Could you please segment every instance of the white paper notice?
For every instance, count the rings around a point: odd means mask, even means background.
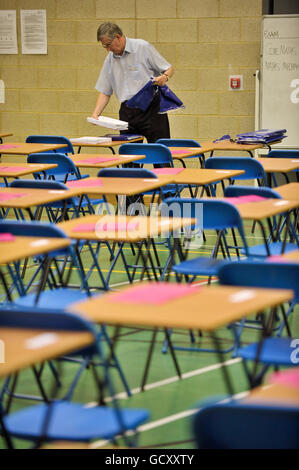
[[[0,54],[18,54],[17,42],[16,19],[16,10],[1,10],[0,13]]]
[[[47,54],[47,39],[46,16],[46,10],[20,10],[21,30],[21,34],[22,54]]]

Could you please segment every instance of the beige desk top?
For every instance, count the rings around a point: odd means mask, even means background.
[[[299,389],[297,388],[279,384],[273,384],[271,385],[258,387],[252,390],[248,397],[241,401],[248,403],[259,403],[273,405],[298,406],[299,408]]]
[[[281,255],[277,255],[277,257],[278,261],[280,257],[283,260],[288,260],[288,261],[296,263],[299,262],[299,250],[295,250],[293,251],[292,251],[285,253]],[[274,257],[275,259],[276,257],[276,256]]]
[[[91,344],[94,340],[92,334],[87,332],[73,332],[52,331],[33,329],[0,327],[0,340],[2,340],[4,345],[4,354],[5,362],[0,364],[0,377],[6,376],[37,363],[56,358]],[[52,342],[44,345],[42,340],[45,333],[52,333]],[[41,340],[41,346],[36,349],[29,349],[30,341],[39,341],[39,337]]]
[[[200,169],[188,168],[175,175],[173,181],[178,184],[187,184],[204,185],[236,176],[244,173],[244,170],[226,170],[204,169]]]
[[[179,218],[132,216],[106,216],[91,215],[83,218],[72,219],[57,225],[66,233],[69,238],[79,240],[83,239],[99,241],[100,240],[119,241],[133,243],[150,238],[154,238],[160,235],[170,234],[174,231],[191,225],[195,223],[195,219],[189,218]],[[74,228],[83,224],[97,224],[92,231],[73,231]],[[116,223],[121,224],[130,224],[124,227],[120,225],[114,230],[115,225],[110,225],[111,230],[102,230],[100,226],[107,223],[112,224]]]
[[[96,154],[84,154],[80,153],[70,157],[77,167],[92,168],[100,168],[98,169],[112,167],[119,165],[121,165],[145,158],[145,156],[139,155],[118,155]],[[99,161],[102,157],[103,161]]]
[[[256,160],[260,162],[262,164],[265,171],[267,173],[279,172],[284,173],[295,170],[299,168],[299,159],[275,158],[257,158]]]
[[[144,179],[142,178],[112,178],[108,177],[96,178],[87,178],[83,179],[79,186],[76,186],[77,193],[84,194],[107,195],[123,195],[130,196],[157,189],[165,185],[172,183],[174,177],[170,175],[162,175],[157,178]],[[89,186],[89,183],[96,180],[101,180],[102,185],[98,186]],[[71,185],[70,188],[75,189],[75,186]],[[82,185],[84,181],[84,186]]]
[[[197,156],[202,154],[203,153],[201,147],[168,147],[171,152],[173,159],[181,159],[193,156]]]
[[[8,142],[10,143],[0,144],[0,154],[13,155],[28,155],[32,153],[38,153],[46,151],[56,150],[65,147],[65,144],[51,144],[29,143],[22,143]]]
[[[8,163],[0,163],[0,177],[8,177],[15,178],[37,172],[41,172],[57,167],[57,164],[40,164],[16,163],[10,162]],[[13,170],[9,168],[14,167]]]
[[[15,239],[12,241],[4,242],[0,242],[0,264],[4,264],[20,260],[21,259],[41,254],[47,253],[53,250],[64,248],[70,244],[70,240],[66,238],[51,238],[27,236],[15,236]]]
[[[12,133],[0,133],[0,138],[11,136],[14,134]]]
[[[76,190],[71,189],[69,190],[49,190],[43,189],[21,188],[15,188],[7,187],[9,188],[0,187],[0,207],[27,209],[31,207],[42,205],[70,198],[80,193]],[[16,194],[21,194],[22,196],[6,200],[1,200],[1,194],[7,194],[11,195]]]
[[[122,145],[123,144],[138,142],[142,142],[143,141],[143,137],[141,137],[139,138],[134,139],[127,141],[114,141],[102,143],[81,143],[83,142],[77,143],[79,142],[74,143],[72,142],[73,147],[80,147],[105,148],[113,147]]]
[[[281,195],[284,199],[293,200],[299,200],[299,183],[297,182],[294,182],[290,183],[273,188],[273,189]]]
[[[261,220],[265,218],[271,217],[298,207],[299,205],[299,201],[294,200],[274,199],[269,199],[253,202],[243,203],[239,204],[235,204],[235,206],[238,210],[243,220]],[[220,198],[209,198],[209,200],[213,199],[217,200],[221,200],[229,202],[229,198]]]
[[[69,309],[85,316],[94,322],[111,324],[182,328],[187,329],[199,329],[211,331],[269,307],[273,307],[289,300],[293,297],[293,292],[289,290],[265,289],[255,289],[244,287],[220,286],[206,286],[199,288],[194,288],[194,293],[159,304],[151,303],[126,303],[122,301],[110,301],[116,293],[109,293],[102,296],[98,296],[86,301],[74,304]],[[129,289],[133,292],[140,284],[122,289],[122,292]],[[150,283],[142,283],[145,285]]]

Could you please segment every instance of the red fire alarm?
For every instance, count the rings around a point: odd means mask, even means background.
[[[242,76],[240,75],[231,75],[229,78],[229,89],[232,90],[240,90],[243,88],[242,83]]]

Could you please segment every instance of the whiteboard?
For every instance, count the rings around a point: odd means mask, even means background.
[[[282,141],[277,147],[284,148],[299,148],[299,15],[265,15],[262,20],[261,63],[260,86],[260,128],[275,129],[287,129],[287,138]]]

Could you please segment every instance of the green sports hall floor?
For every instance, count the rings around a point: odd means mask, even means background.
[[[139,428],[139,446],[147,448],[192,449],[195,445],[193,438],[191,424],[193,415],[202,402],[215,396],[221,401],[226,392],[218,357],[213,353],[189,351],[176,351],[183,376],[182,380],[178,379],[169,353],[163,355],[161,351],[164,338],[163,333],[159,334],[149,374],[148,383],[144,392],[140,392],[140,384],[151,335],[151,331],[132,329],[122,329],[117,345],[116,352],[132,393],[132,397],[128,398],[116,372],[112,375],[121,406],[130,407],[140,407],[148,409],[151,415],[150,419]],[[240,396],[249,388],[240,360],[228,353],[224,357],[233,383],[235,395]],[[77,385],[73,400],[84,403],[95,403],[97,395],[91,371],[86,369]],[[28,369],[20,373],[18,382],[17,391],[36,394],[37,389],[34,383],[32,371]],[[63,384],[59,391],[61,397],[78,366],[63,362],[60,366],[63,378]],[[125,272],[121,263],[118,263],[111,279],[111,287],[117,289],[127,283]],[[213,236],[208,236],[203,246],[190,248],[189,256],[209,255],[215,240]],[[178,331],[172,335],[174,345],[190,345],[188,332]],[[299,306],[289,319],[293,337],[299,337]],[[251,224],[245,225],[249,245],[263,242],[257,229],[253,235],[251,232]],[[226,347],[232,344],[232,335],[230,330],[224,329],[219,332],[222,346]],[[46,367],[43,376],[43,383],[48,391],[53,390],[53,376]],[[257,337],[258,331],[244,330],[242,337],[244,343],[253,342]],[[104,248],[100,256],[102,269],[105,273],[109,265],[108,249]],[[13,399],[11,411],[33,404],[21,399]],[[196,346],[211,347],[211,342],[207,334],[203,333],[203,338],[198,336]],[[26,441],[13,440],[17,448],[25,448],[29,446]],[[158,250],[162,260],[167,254],[165,245],[159,245]],[[128,261],[133,259],[129,246],[125,251]],[[96,448],[103,446],[103,441],[95,441],[92,446]],[[89,264],[88,254],[83,253],[84,266]],[[198,282],[205,283],[206,278],[198,278]],[[5,446],[0,437],[0,449]],[[98,276],[93,274],[95,284]],[[29,267],[28,276],[33,268]]]

